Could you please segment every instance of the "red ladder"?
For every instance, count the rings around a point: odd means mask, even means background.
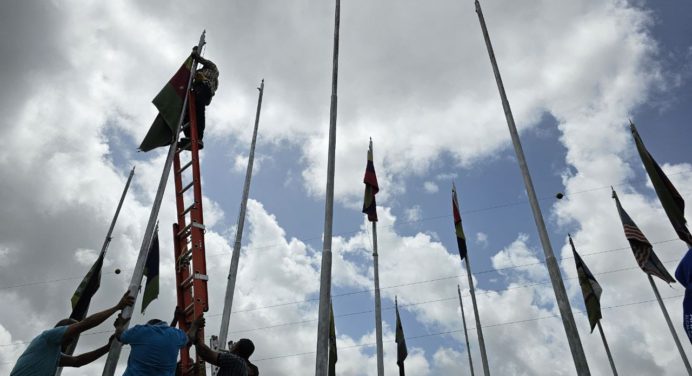
[[[180,156],[185,150],[177,148],[174,159],[174,174],[177,217],[177,223],[173,223],[173,230],[177,299],[177,305],[184,314],[184,318],[179,319],[179,328],[187,332],[192,322],[209,309],[208,304],[206,264],[204,236],[205,230],[203,216],[202,195],[199,158],[198,134],[196,120],[195,102],[192,91],[188,91],[188,112],[191,141],[190,161],[181,166]],[[183,347],[181,351],[181,368],[183,376],[205,375],[205,365],[197,355],[191,360],[189,347]],[[191,182],[183,186],[183,174],[191,168]],[[186,194],[191,188],[193,202],[186,206],[185,201]],[[203,337],[205,332],[201,328],[197,335]]]

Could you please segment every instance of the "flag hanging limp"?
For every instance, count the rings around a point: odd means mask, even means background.
[[[686,225],[686,220],[684,216],[684,210],[685,204],[684,200],[658,164],[647,150],[644,145],[640,137],[634,124],[630,121],[630,127],[638,152],[654,188],[665,211],[679,238],[692,246],[692,235]]]
[[[467,254],[467,248],[465,236],[463,229],[462,222],[460,215],[459,207],[455,185],[453,183],[452,192],[452,202],[453,216],[456,236],[457,240],[458,248],[459,253],[462,260],[466,258]]]
[[[626,238],[627,238],[638,264],[644,272],[658,277],[668,283],[676,282],[666,269],[654,252],[652,245],[623,208],[615,191],[613,189],[612,196],[615,200],[617,208],[623,227]]]
[[[329,343],[329,350],[328,354],[329,364],[328,376],[335,376],[335,366],[338,360],[336,339],[335,324],[333,309],[331,302],[330,304],[330,320]]]
[[[99,288],[100,286],[101,273],[105,254],[102,251],[92,266],[79,285],[71,298],[72,312],[70,318],[80,321],[86,317],[91,300]]]
[[[675,274],[676,279],[685,287],[685,293],[683,303],[683,326],[690,342],[692,343],[692,249],[690,249],[683,258],[676,269]]]
[[[375,171],[373,160],[373,149],[372,140],[370,140],[366,169],[363,181],[365,183],[364,202],[362,212],[368,215],[368,220],[371,222],[376,222],[378,221],[375,196],[379,191],[379,187]]]
[[[145,265],[144,274],[146,281],[142,302],[141,312],[144,313],[149,304],[158,297],[159,293],[159,245],[158,228],[157,226],[151,241],[147,258]]]
[[[396,323],[395,341],[397,344],[397,364],[400,368],[403,368],[405,359],[406,359],[408,354],[407,349],[405,338],[401,321],[398,309],[398,303],[395,298]]]
[[[591,328],[592,333],[599,320],[602,318],[600,303],[600,297],[602,292],[602,288],[581,258],[577,252],[570,235],[569,241],[572,248],[579,280]]]
[[[177,126],[181,115],[191,71],[192,63],[192,58],[189,57],[170,80],[152,101],[159,111],[159,113],[155,119],[139,148],[142,151],[146,152],[155,148],[171,144],[174,139]]]

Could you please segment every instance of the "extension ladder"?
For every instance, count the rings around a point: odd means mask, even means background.
[[[177,298],[177,305],[184,315],[179,321],[179,328],[187,332],[192,322],[209,309],[208,304],[206,264],[204,236],[205,230],[203,215],[202,196],[198,138],[195,103],[192,90],[188,92],[188,114],[191,140],[190,161],[181,166],[181,153],[187,152],[179,146],[174,155],[174,173],[177,219],[173,226],[174,252]],[[194,361],[190,356],[190,347],[183,347],[181,351],[181,371],[184,376],[196,376],[205,374],[205,363],[196,355]],[[183,186],[183,175],[189,175],[190,182]],[[201,328],[197,335],[204,337],[204,332]],[[186,205],[186,197],[193,200]]]

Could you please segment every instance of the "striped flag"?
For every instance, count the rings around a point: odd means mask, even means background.
[[[145,265],[144,276],[146,276],[146,282],[142,300],[141,312],[144,313],[148,305],[154,300],[158,298],[159,292],[159,248],[158,225],[157,225],[149,247],[149,251]]]
[[[373,161],[373,146],[372,141],[370,139],[366,169],[363,181],[365,185],[364,202],[362,212],[368,215],[368,220],[371,222],[377,222],[378,220],[376,208],[376,204],[375,195],[379,192],[379,188]]]
[[[80,321],[86,317],[91,300],[99,288],[100,286],[101,273],[105,254],[102,252],[78,286],[71,299],[72,311],[70,318]]]
[[[673,227],[681,240],[685,241],[688,245],[692,246],[692,235],[686,225],[686,220],[684,216],[684,212],[685,204],[684,200],[660,167],[645,147],[638,133],[634,124],[630,121],[630,127],[638,152],[658,197]]]
[[[615,200],[616,204],[625,233],[638,264],[645,273],[656,276],[669,283],[674,283],[675,281],[658,258],[654,252],[651,244],[634,222],[622,207],[615,191],[613,189],[612,196]]]
[[[582,291],[592,333],[598,322],[602,317],[600,303],[600,297],[602,292],[602,288],[581,258],[577,252],[573,243],[571,236],[569,236],[569,240],[574,256],[579,282]]]
[[[338,360],[335,327],[335,322],[334,318],[333,307],[330,302],[330,321],[329,344],[329,353],[328,351],[329,365],[328,376],[335,376],[335,366]]]
[[[466,258],[467,254],[467,249],[466,240],[463,229],[462,225],[462,221],[460,216],[459,207],[455,185],[453,183],[452,192],[452,205],[455,229],[459,253],[462,260]]]
[[[396,323],[395,340],[397,344],[397,364],[400,370],[400,375],[404,375],[404,362],[408,355],[406,343],[402,325],[401,322],[398,307],[398,303],[395,298]]]

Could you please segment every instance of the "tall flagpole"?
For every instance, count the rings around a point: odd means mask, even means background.
[[[335,1],[335,21],[333,55],[332,90],[331,96],[327,172],[327,181],[325,195],[325,219],[323,237],[323,248],[321,266],[318,326],[316,356],[316,367],[315,376],[327,375],[328,369],[329,308],[331,295],[332,239],[335,161],[336,127],[337,105],[337,90],[340,8],[340,0]]]
[[[100,256],[105,254],[107,250],[112,239],[112,233],[128,190],[135,171],[134,165],[131,170],[121,196],[120,200],[118,204],[113,218],[110,225],[106,236],[100,252]],[[79,338],[79,334],[70,344],[64,353],[68,355],[72,355],[77,345]],[[62,372],[63,367],[59,367],[56,371],[55,376],[60,376]],[[88,311],[89,306],[86,307],[85,315]]]
[[[138,296],[150,245],[155,227],[163,196],[170,173],[172,162],[177,148],[179,135],[183,118],[183,115],[187,105],[191,83],[197,66],[197,61],[193,58],[191,69],[191,73],[187,84],[186,93],[176,129],[174,135],[172,144],[170,145],[167,157],[150,214],[149,218],[129,287],[129,295],[136,300]],[[111,344],[102,375],[105,376],[113,376],[115,372],[122,347],[122,343],[115,339]],[[123,308],[121,315],[126,319],[131,318],[134,305]],[[201,51],[205,41],[205,30],[200,37],[198,45],[198,51]],[[124,325],[125,330],[129,325],[129,321],[126,321]]]
[[[667,324],[673,337],[674,341],[682,359],[688,374],[692,376],[692,369],[676,332],[670,318],[667,310],[662,299],[653,279],[651,275],[647,273],[647,276],[659,304]]]
[[[476,325],[476,329],[478,338],[484,375],[489,376],[490,375],[487,355],[478,308],[475,295],[475,291],[469,258],[468,249],[463,259],[465,263],[469,287],[469,291],[472,299],[472,306]],[[458,212],[458,199],[454,182],[452,191],[453,197],[453,205]]]
[[[381,303],[379,281],[378,251],[377,234],[377,221],[372,221],[373,241],[373,257],[374,273],[375,295],[375,309],[376,331],[377,357],[377,366],[378,376],[383,376],[384,374],[383,347],[382,330]]]
[[[462,298],[459,285],[457,285],[458,289],[458,293],[461,311],[462,319],[467,350],[469,361],[471,376],[474,376],[474,371],[472,362],[472,358],[468,336],[466,323],[465,319],[465,315],[464,311]]]
[[[601,325],[600,320],[597,321],[597,326],[604,345],[609,362],[614,376],[618,376],[618,375],[608,344]]]
[[[235,238],[227,284],[224,307],[222,317],[219,338],[219,349],[223,350],[226,346],[227,336],[233,300],[239,260],[245,218],[253,167],[258,128],[264,88],[264,80],[262,80],[259,90],[255,121],[244,185],[236,230]]]
[[[561,276],[559,266],[555,258],[530,175],[519,137],[497,64],[479,1],[475,0],[475,6],[493,69],[509,130],[530,203],[537,228],[544,252],[547,266],[568,341],[577,372],[579,376],[590,375],[589,369],[566,291]]]

